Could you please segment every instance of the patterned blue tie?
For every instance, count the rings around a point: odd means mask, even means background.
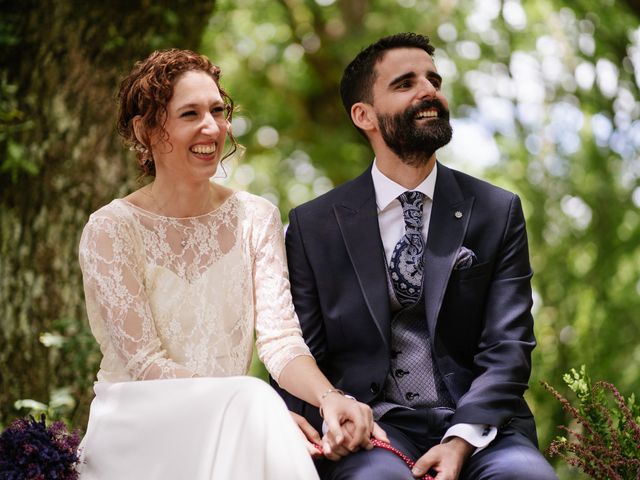
[[[393,250],[389,266],[392,283],[398,301],[404,307],[414,304],[420,299],[422,288],[424,240],[422,233],[422,208],[425,194],[415,191],[408,191],[398,197],[402,206],[405,225],[405,233]]]

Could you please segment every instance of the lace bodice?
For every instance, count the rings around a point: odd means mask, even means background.
[[[302,338],[299,324],[291,300],[280,218],[276,208],[264,199],[245,192],[235,192],[214,211],[198,217],[182,218],[165,217],[147,212],[122,199],[117,199],[92,214],[83,232],[79,250],[89,321],[103,356],[97,380],[108,382],[194,376],[222,376],[246,374],[250,365],[255,328],[258,354],[276,380],[284,367],[295,356],[310,354]]]

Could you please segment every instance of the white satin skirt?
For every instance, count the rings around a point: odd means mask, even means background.
[[[158,380],[112,383],[98,382],[94,388],[96,395],[92,403],[87,431],[82,441],[80,476],[82,480],[317,480],[318,476],[310,456],[306,450],[302,435],[291,418],[283,401],[267,383],[252,376]]]

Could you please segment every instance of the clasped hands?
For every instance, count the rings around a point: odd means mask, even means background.
[[[327,428],[326,433],[322,437],[305,418],[295,413],[290,413],[305,438],[309,454],[314,458],[325,457],[331,460],[335,461],[362,448],[369,450],[374,447],[370,440],[374,438],[389,443],[388,437],[382,428],[375,423],[369,406],[341,395],[331,395],[324,399],[321,406],[324,414],[324,418]],[[415,477],[421,478],[429,471],[435,471],[438,480],[453,480],[457,479],[464,462],[470,455],[474,448],[470,444],[458,437],[452,437],[450,441],[437,445],[424,454],[416,463],[412,470]],[[315,446],[322,445],[322,452]]]
[[[315,458],[323,456],[331,460],[336,461],[350,453],[356,452],[362,448],[369,450],[374,447],[370,439],[375,438],[385,442],[389,442],[385,432],[374,422],[371,408],[367,405],[344,395],[337,393],[325,396],[320,405],[326,426],[326,432],[322,437],[304,417],[292,412],[291,415],[304,436],[307,444],[307,449],[311,456]],[[319,451],[316,445],[322,446],[322,452]]]

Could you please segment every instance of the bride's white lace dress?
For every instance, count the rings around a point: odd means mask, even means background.
[[[83,232],[79,248],[89,322],[103,354],[87,431],[82,444],[84,459],[80,478],[108,480],[143,479],[253,479],[259,480],[314,479],[318,478],[300,435],[280,398],[265,382],[245,376],[250,365],[255,330],[258,354],[276,381],[285,365],[297,355],[309,355],[291,302],[282,235],[282,225],[276,208],[264,199],[245,192],[234,192],[220,207],[205,215],[188,218],[171,218],[148,212],[118,198],[92,215]]]

